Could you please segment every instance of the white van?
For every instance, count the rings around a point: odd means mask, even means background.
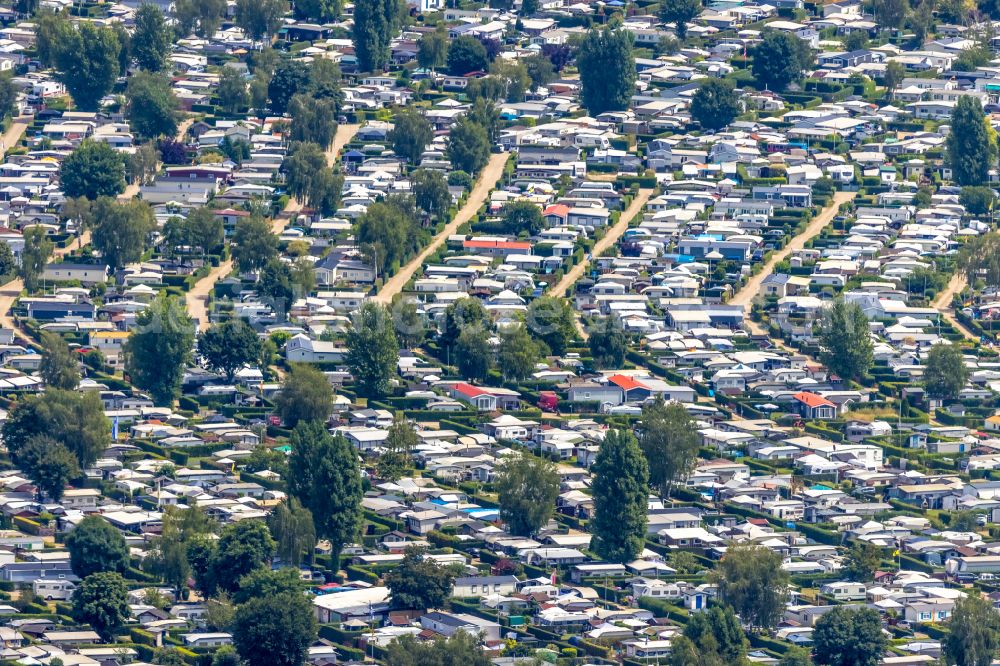
[[[33,582],[33,590],[36,595],[47,600],[70,600],[77,586],[72,581],[64,579],[38,579]]]

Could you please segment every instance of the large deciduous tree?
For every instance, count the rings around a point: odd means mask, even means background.
[[[158,72],[167,68],[173,39],[173,32],[167,22],[161,9],[153,3],[145,3],[140,5],[135,14],[135,27],[130,44],[132,55],[140,68],[153,72]]]
[[[498,495],[500,508],[500,517],[512,534],[520,536],[530,536],[535,533],[547,523],[555,511],[555,502],[559,493],[559,475],[555,465],[551,461],[529,454],[509,456],[499,465],[495,483]]]
[[[955,344],[939,343],[932,346],[927,355],[923,376],[923,383],[929,397],[937,399],[955,399],[965,386],[969,376],[969,370],[965,364],[961,349]]]
[[[812,63],[812,51],[807,42],[790,33],[773,30],[765,33],[762,40],[754,50],[752,68],[752,72],[759,85],[765,86],[776,91],[782,91],[791,83],[801,78],[803,71]]]
[[[292,452],[289,461],[288,487],[290,496],[297,498],[312,514],[318,537],[329,539],[334,557],[339,558],[340,550],[357,536],[362,520],[360,504],[363,492],[357,453],[344,437],[333,437],[320,422],[312,421],[298,424],[291,437]]]
[[[260,338],[250,325],[242,319],[233,318],[212,326],[198,337],[198,350],[212,369],[224,373],[230,382],[233,378],[236,372],[246,365],[257,362],[261,357],[262,345]]]
[[[348,352],[346,360],[360,395],[372,398],[384,397],[390,393],[399,357],[399,344],[394,332],[392,319],[385,306],[368,300],[356,314],[352,326],[347,330],[346,343]]]
[[[832,666],[879,666],[889,641],[883,632],[881,616],[876,610],[869,608],[852,608],[844,606],[838,606],[818,619],[813,636],[813,645],[816,661],[820,664]]]
[[[185,308],[183,301],[173,296],[161,295],[137,316],[135,324],[125,346],[125,367],[133,383],[140,388],[148,391],[159,404],[171,404],[179,394],[181,380],[191,359],[195,337],[195,327]]]
[[[942,650],[948,664],[959,666],[990,666],[1000,650],[1000,616],[989,600],[980,596],[974,587],[965,597],[957,600],[948,627],[949,631],[942,640]]]
[[[717,130],[727,126],[731,122],[741,113],[739,96],[732,81],[712,78],[703,82],[692,98],[690,110],[692,117],[700,123],[704,129]]]
[[[392,604],[394,608],[424,610],[441,608],[450,596],[455,578],[458,572],[455,567],[448,565],[441,565],[434,560],[426,557],[423,549],[412,546],[406,549],[403,560],[392,569],[385,577],[385,582],[391,593]]]
[[[128,547],[120,531],[101,516],[92,515],[83,519],[65,538],[65,544],[70,555],[70,561],[73,573],[82,578],[104,571],[123,573],[127,571],[129,566]]]
[[[594,502],[594,515],[590,525],[592,535],[591,548],[602,558],[610,562],[624,563],[632,560],[642,551],[646,534],[648,495],[648,467],[636,439],[630,432],[623,430],[610,430],[601,445],[592,469],[594,480],[592,486]]]
[[[72,616],[76,621],[90,625],[103,641],[112,642],[117,631],[123,626],[130,616],[130,610],[128,604],[128,588],[121,574],[111,571],[90,574],[83,579],[72,596]]]
[[[669,497],[674,484],[688,474],[696,462],[699,445],[699,437],[696,424],[682,404],[676,402],[666,403],[660,395],[655,401],[643,407],[641,418],[641,429],[639,435],[639,443],[648,463],[650,482],[663,496]]]
[[[387,139],[392,144],[393,150],[398,156],[406,158],[411,164],[417,164],[425,148],[434,138],[433,128],[425,116],[415,109],[409,108],[398,113],[394,120],[393,128],[389,133]]]
[[[88,223],[92,228],[92,243],[101,254],[102,258],[113,272],[139,260],[145,250],[149,236],[156,228],[156,221],[152,209],[148,203],[139,199],[132,199],[121,201],[108,197],[102,197],[96,201],[87,218]]]
[[[950,131],[946,139],[947,161],[952,171],[952,180],[959,185],[979,185],[989,182],[989,170],[995,165],[997,154],[996,132],[990,127],[979,99],[973,96],[961,96],[951,113]]]
[[[634,60],[632,34],[624,30],[605,27],[588,31],[578,48],[576,56],[582,88],[581,101],[592,117],[607,111],[618,111],[626,109],[634,93],[637,75]]]
[[[274,399],[277,411],[286,426],[294,428],[301,421],[317,421],[324,422],[329,418],[333,408],[333,391],[328,379],[319,369],[305,364],[294,364],[286,376],[281,389]]]
[[[866,374],[874,362],[873,348],[868,319],[859,304],[838,299],[825,309],[819,322],[819,339],[822,349],[820,357],[830,370],[845,380],[858,380]]]
[[[85,139],[63,162],[60,168],[60,184],[64,194],[69,198],[86,197],[89,201],[104,196],[113,197],[123,192],[125,188],[125,162],[122,156],[107,143]]]
[[[660,17],[665,23],[675,23],[675,32],[678,39],[683,41],[687,35],[688,25],[692,20],[698,16],[702,9],[702,5],[700,0],[664,0],[660,6]]]
[[[782,615],[788,595],[789,573],[782,568],[781,555],[766,547],[750,543],[730,545],[714,573],[718,584],[720,600],[731,606],[740,617],[744,624],[753,629],[767,629],[776,625]]]
[[[381,71],[389,61],[389,44],[400,27],[404,10],[398,0],[360,0],[355,3],[352,37],[358,62],[358,69],[362,72]]]
[[[174,136],[177,132],[179,103],[173,92],[170,80],[166,75],[146,72],[137,72],[130,77],[125,94],[128,103],[127,113],[131,127],[141,139],[153,139],[165,136]]]

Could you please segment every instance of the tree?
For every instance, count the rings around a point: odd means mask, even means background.
[[[923,376],[923,383],[929,397],[942,400],[955,399],[965,386],[969,376],[969,370],[965,364],[961,350],[958,346],[946,343],[939,343],[932,346],[927,354]]]
[[[282,115],[287,111],[289,102],[295,94],[306,89],[309,84],[310,75],[308,67],[302,62],[287,60],[279,64],[269,82],[267,87],[271,110],[278,115]]]
[[[782,560],[780,555],[764,546],[748,543],[740,543],[729,546],[715,573],[719,589],[719,596],[723,603],[730,604],[745,624],[753,629],[767,629],[773,627],[782,615],[788,595],[789,573],[781,568]]]
[[[531,236],[538,234],[545,226],[540,207],[531,201],[523,200],[515,200],[504,205],[501,211],[502,222],[505,229],[508,233],[517,234],[524,232]]]
[[[11,72],[5,72],[0,75],[0,118],[12,116],[16,113],[16,105],[19,89],[13,81],[13,76]]]
[[[527,326],[535,337],[542,341],[554,355],[562,355],[571,340],[577,338],[576,323],[573,309],[565,299],[554,298],[550,296],[542,296],[531,301],[527,309],[525,320]]]
[[[45,435],[36,435],[29,439],[18,455],[19,465],[32,481],[53,501],[60,501],[67,483],[80,475],[80,469],[75,455],[62,443]]]
[[[299,93],[292,97],[288,106],[288,113],[292,116],[291,131],[291,140],[301,142],[311,142],[321,147],[321,151],[332,144],[336,131],[336,123],[337,105],[335,100],[330,98],[316,98],[307,94]],[[325,167],[325,154],[323,164]]]
[[[479,647],[479,638],[466,631],[457,631],[448,639],[440,637],[432,641],[417,640],[413,635],[404,635],[389,643],[385,660],[386,666],[425,666],[431,664],[446,666],[491,666],[490,657]]]
[[[17,274],[18,268],[18,264],[9,244],[4,242],[0,244],[0,278],[9,278]]]
[[[955,512],[951,515],[951,519],[949,525],[950,530],[964,532],[976,532],[978,528],[977,513],[973,510],[965,510]]]
[[[460,334],[466,329],[475,328],[489,329],[491,322],[490,317],[481,301],[475,298],[466,296],[456,300],[445,309],[444,321],[440,331],[439,340],[441,348],[450,348],[455,344]]]
[[[739,621],[729,607],[713,606],[704,612],[692,614],[684,630],[684,635],[698,648],[702,658],[728,665],[741,663],[745,657],[748,643]]]
[[[216,650],[212,658],[211,666],[241,666],[242,662],[235,648],[230,645],[224,645]]]
[[[104,642],[112,642],[116,633],[125,623],[130,616],[130,610],[128,604],[128,588],[125,581],[119,573],[108,571],[85,576],[73,593],[72,602],[72,615],[76,621],[90,625]]]
[[[43,330],[40,336],[43,350],[39,373],[47,386],[69,390],[75,389],[78,385],[80,380],[79,364],[64,339],[58,334]]]
[[[420,67],[426,69],[433,69],[442,67],[448,62],[449,39],[447,33],[442,26],[431,32],[424,33],[419,42],[418,46],[417,61]]]
[[[373,301],[366,301],[356,314],[346,336],[347,356],[346,360],[359,394],[371,398],[382,398],[390,393],[399,358],[399,344],[396,338],[391,317],[385,307]]]
[[[536,370],[535,366],[543,356],[544,352],[539,343],[530,335],[526,326],[522,324],[515,324],[503,330],[497,352],[497,363],[504,378],[508,380],[523,380],[529,378]]]
[[[623,364],[628,342],[621,320],[616,315],[611,315],[594,327],[588,339],[588,344],[595,367],[600,368],[620,368]]]
[[[177,297],[161,294],[146,309],[139,313],[124,348],[125,366],[133,384],[149,392],[159,404],[171,404],[178,395],[182,377],[192,357],[192,350],[195,338],[195,327],[187,312],[183,301]]]
[[[391,481],[397,481],[412,465],[412,458],[411,453],[419,443],[419,438],[414,429],[406,419],[397,415],[389,429],[384,444],[384,449],[377,461],[377,472],[380,478]]]
[[[215,34],[226,12],[227,6],[226,0],[176,0],[174,4],[174,15],[177,21],[177,31],[180,38],[188,37],[193,31],[198,37],[209,38]]]
[[[394,120],[393,129],[389,132],[387,139],[392,145],[393,150],[397,155],[406,159],[412,164],[417,164],[425,148],[434,138],[433,128],[425,116],[415,109],[409,108],[399,111]]]
[[[878,666],[888,645],[888,640],[883,632],[881,618],[876,610],[869,608],[852,608],[845,606],[837,606],[831,612],[825,614],[817,621],[813,635],[813,647],[817,663],[833,666]]]
[[[39,279],[54,249],[54,244],[46,236],[45,228],[39,227],[29,227],[24,232],[24,247],[22,251],[21,263],[18,272],[25,285],[26,290],[30,293],[37,290]]]
[[[65,85],[77,106],[86,111],[97,110],[100,100],[112,90],[120,71],[119,55],[121,51],[121,44],[114,29],[88,21],[80,21],[75,27],[60,32],[58,42],[52,44],[54,60],[58,80]]]
[[[243,319],[233,318],[212,326],[198,337],[198,350],[212,369],[224,373],[228,381],[232,381],[236,372],[243,367],[255,363],[261,356],[261,342],[259,336]]]
[[[177,133],[178,122],[177,111],[179,103],[173,92],[170,79],[164,75],[145,72],[138,72],[129,77],[129,81],[125,94],[128,101],[127,113],[131,127],[141,139],[152,139],[164,136],[173,136]]]
[[[252,215],[240,220],[236,225],[232,239],[233,246],[231,252],[238,269],[242,272],[247,273],[259,270],[278,254],[278,239],[271,231],[271,225],[259,215]]]
[[[973,588],[966,596],[957,599],[948,626],[949,631],[942,640],[942,652],[948,663],[958,666],[990,666],[1000,649],[1000,618],[990,601],[984,598]]]
[[[300,593],[304,591],[304,585],[297,568],[287,566],[276,569],[264,567],[258,567],[240,579],[238,589],[233,596],[233,601],[238,604],[243,604],[254,598],[261,598],[274,596],[289,592],[294,593]]]
[[[466,117],[459,120],[449,131],[447,154],[453,168],[459,170],[474,174],[484,167],[488,163],[490,152],[490,143],[488,134],[485,127]]]
[[[282,18],[289,8],[286,0],[237,0],[235,14],[236,24],[245,31],[252,40],[258,41],[269,35],[275,34],[282,24]]]
[[[104,406],[96,392],[75,392],[50,387],[45,393],[16,402],[3,426],[3,440],[13,461],[17,464],[21,463],[20,453],[33,437],[40,435],[48,436],[62,443],[74,453],[82,469],[91,465],[110,443],[110,424],[104,413]]]
[[[399,0],[360,0],[355,4],[352,36],[360,72],[381,71],[388,64],[390,42],[400,28],[403,9]]]
[[[717,130],[725,127],[737,117],[742,111],[738,94],[733,83],[722,79],[710,78],[703,83],[693,96],[690,109],[692,117],[700,123],[706,129]]]
[[[886,63],[885,73],[883,78],[883,82],[890,96],[906,76],[905,67],[897,61],[890,61]]]
[[[849,303],[839,298],[824,311],[819,323],[819,339],[822,350],[819,358],[834,373],[843,379],[859,379],[867,373],[873,364],[873,347],[868,320],[861,306],[853,302]]]
[[[699,437],[696,424],[682,404],[675,402],[665,403],[661,396],[657,396],[655,402],[643,406],[639,439],[640,446],[645,456],[649,469],[650,483],[665,497],[669,497],[674,483],[687,475],[696,463],[699,446]]]
[[[295,498],[290,498],[286,501],[281,503],[268,515],[267,524],[276,543],[276,553],[279,558],[290,565],[297,567],[302,563],[304,558],[311,561],[316,543],[316,534],[312,514]]]
[[[908,0],[881,0],[873,5],[875,19],[880,27],[891,30],[899,29],[902,25],[906,17],[909,10],[909,5]]]
[[[406,550],[403,559],[384,576],[385,582],[391,593],[391,603],[394,608],[423,610],[442,608],[451,594],[457,571],[453,566],[444,566],[425,556],[424,549],[410,545]]]
[[[947,161],[952,170],[952,180],[959,185],[978,185],[988,182],[989,170],[995,163],[997,154],[996,135],[987,121],[980,101],[973,96],[961,96],[952,111],[950,124],[951,128],[946,138]]]
[[[848,580],[862,582],[871,581],[881,561],[881,550],[873,544],[868,542],[857,542],[852,545],[845,558],[842,570],[844,577]]]
[[[261,567],[269,567],[275,551],[275,544],[265,523],[256,519],[246,519],[227,525],[221,532],[211,566],[213,579],[218,588],[231,593],[239,589],[241,579]]]
[[[452,203],[452,198],[445,175],[440,170],[426,169],[417,169],[410,176],[411,186],[416,205],[428,214],[440,219],[444,218]]]
[[[297,18],[303,19],[321,24],[331,22],[340,15],[342,2],[339,0],[296,0],[293,4],[294,13]]]
[[[342,548],[356,537],[362,521],[360,504],[363,492],[357,453],[343,436],[334,437],[317,421],[300,423],[293,432],[291,438],[292,451],[289,462],[288,489],[290,496],[297,498],[313,515],[317,536],[329,539],[334,557],[338,557]]]
[[[144,201],[135,198],[124,201],[119,201],[106,196],[96,201],[88,218],[88,224],[93,227],[92,244],[101,254],[102,258],[113,272],[139,260],[145,250],[148,237],[156,228],[156,221],[151,206]]]
[[[454,76],[464,76],[470,73],[486,71],[490,62],[484,44],[476,38],[470,35],[462,35],[450,42],[447,51],[447,65],[450,74]]]
[[[993,190],[988,187],[982,186],[966,186],[961,189],[959,201],[965,208],[968,213],[979,216],[987,215],[992,210],[996,200],[996,196]]]
[[[555,510],[555,503],[558,496],[560,479],[556,466],[548,460],[529,454],[520,454],[507,457],[498,467],[495,483],[500,505],[500,517],[512,534],[519,536],[531,536],[547,524]]]
[[[293,364],[286,377],[281,390],[274,398],[276,409],[286,427],[294,428],[300,421],[319,421],[324,422],[329,418],[333,408],[333,391],[327,378],[318,368],[304,364]]]
[[[531,89],[535,90],[550,83],[555,76],[554,68],[550,59],[542,54],[535,54],[522,59],[531,82]]]
[[[248,666],[299,666],[305,662],[309,646],[316,640],[318,628],[312,604],[309,599],[300,593],[286,592],[274,596],[252,599],[238,608],[233,623],[233,643]]]
[[[463,330],[456,339],[454,353],[459,373],[462,377],[472,381],[485,379],[492,365],[493,355],[489,333],[483,328],[476,327]]]
[[[232,114],[246,107],[249,103],[249,93],[246,79],[243,74],[233,67],[225,66],[220,70],[217,92],[220,104],[227,113]]]
[[[700,14],[702,7],[700,0],[665,0],[661,4],[660,13],[660,17],[663,22],[675,24],[675,32],[678,39],[682,41],[686,39],[688,26],[689,23]]]
[[[127,571],[130,563],[128,548],[121,532],[101,516],[91,515],[84,518],[65,538],[65,544],[70,556],[71,567],[75,575],[84,578],[100,572],[112,572],[123,573]]]
[[[607,111],[618,111],[626,109],[634,93],[637,75],[634,62],[632,34],[624,30],[605,27],[599,29],[593,28],[587,32],[577,50],[576,56],[582,88],[581,101],[592,117]]]
[[[60,184],[65,196],[72,198],[83,196],[90,200],[94,200],[101,196],[114,197],[123,192],[125,188],[125,163],[120,153],[114,150],[108,143],[85,139],[62,163],[60,170]]]
[[[631,561],[642,551],[646,535],[648,496],[648,468],[637,441],[630,432],[623,430],[609,430],[601,445],[592,469],[594,477],[592,488],[594,503],[594,514],[591,524],[591,549],[605,561],[622,563]]]
[[[759,45],[754,50],[752,68],[752,72],[759,85],[764,85],[776,91],[782,91],[791,83],[799,79],[803,71],[812,63],[812,52],[807,42],[788,32],[766,31]]]
[[[785,652],[778,666],[812,666],[812,661],[810,651],[805,648],[797,647],[793,646]]]
[[[135,27],[131,41],[131,52],[140,68],[153,72],[158,72],[167,68],[173,40],[173,32],[167,22],[161,10],[156,4],[146,3],[139,6],[135,14]]]
[[[411,196],[391,195],[383,200],[369,205],[365,213],[358,221],[357,239],[367,259],[373,262],[378,270],[383,273],[388,269],[401,263],[422,245],[422,234],[417,216],[415,201]]]

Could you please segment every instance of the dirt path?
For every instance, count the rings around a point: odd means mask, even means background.
[[[654,189],[640,189],[636,196],[619,218],[618,222],[599,240],[595,244],[590,253],[590,257],[599,257],[606,250],[616,243],[629,227],[630,223],[640,212],[655,191]],[[591,262],[591,258],[585,258],[585,260],[573,266],[554,287],[550,290],[548,295],[556,297],[563,297],[571,286],[584,275]]]
[[[436,251],[446,240],[451,235],[455,234],[460,227],[471,219],[485,202],[488,196],[502,176],[508,157],[508,152],[492,154],[488,163],[483,169],[463,207],[458,211],[452,221],[415,257],[384,283],[374,300],[386,304],[390,303],[395,295],[399,294],[419,268],[425,264],[428,257]]]
[[[233,271],[234,263],[231,259],[221,263],[202,278],[188,291],[185,297],[188,313],[196,323],[199,331],[206,330],[210,324],[210,316],[208,310],[209,296],[216,282],[226,277]],[[344,124],[338,126],[332,145],[326,152],[327,165],[331,167],[337,162],[341,150],[350,142],[360,129],[361,124]],[[280,235],[291,222],[293,218],[302,208],[302,204],[291,198],[281,213],[272,220],[272,232]]]
[[[955,295],[959,294],[963,290],[967,283],[965,275],[959,272],[953,274],[946,287],[935,299],[932,303],[932,307],[938,310],[941,316],[947,321],[968,340],[975,341],[979,341],[978,337],[955,317],[952,303]]]

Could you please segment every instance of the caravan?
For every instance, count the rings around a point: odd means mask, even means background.
[[[53,600],[60,600],[65,601],[71,599],[77,585],[68,579],[38,579],[33,581],[32,588],[36,595],[50,601]]]

